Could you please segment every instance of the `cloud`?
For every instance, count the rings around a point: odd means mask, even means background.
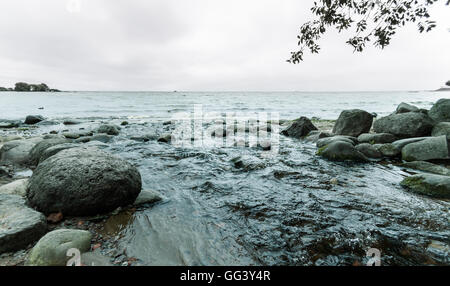
[[[447,52],[450,42],[448,7],[436,7],[431,15],[438,21],[438,29],[426,35],[419,35],[413,25],[400,31],[390,47],[382,51],[370,47],[364,54],[353,54],[351,48],[345,44],[346,36],[330,33],[322,42],[322,54],[307,57],[305,62],[296,66],[285,63],[290,51],[296,48],[296,36],[299,26],[311,16],[309,10],[313,1],[279,0],[151,0],[79,0],[81,4],[79,13],[70,13],[66,6],[68,1],[56,0],[1,0],[0,36],[2,40],[0,46],[0,86],[11,86],[15,81],[46,82],[53,87],[68,90],[306,90],[374,90],[401,89],[434,89],[450,78],[450,56]]]

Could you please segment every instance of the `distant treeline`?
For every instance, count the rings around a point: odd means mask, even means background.
[[[7,91],[26,92],[60,92],[60,90],[54,89],[50,89],[45,83],[37,84],[30,84],[23,82],[20,82],[16,83],[14,88],[10,88],[0,87],[0,91]]]

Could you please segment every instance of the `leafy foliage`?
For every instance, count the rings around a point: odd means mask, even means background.
[[[31,90],[31,86],[28,84],[24,82],[19,82],[15,84],[15,89],[13,90],[17,91],[21,91],[21,92],[25,91],[29,91]]]
[[[439,0],[320,0],[315,3],[311,10],[316,19],[303,24],[300,29],[300,33],[297,37],[300,50],[291,53],[291,57],[288,62],[296,64],[303,60],[304,52],[308,51],[313,54],[321,51],[318,42],[329,28],[335,28],[339,32],[353,28],[355,33],[347,42],[357,52],[362,52],[368,42],[374,41],[374,46],[383,48],[389,45],[398,28],[405,26],[408,22],[417,23],[419,32],[428,32],[437,26],[435,22],[431,20],[427,9]],[[446,5],[450,5],[450,0],[446,0]]]

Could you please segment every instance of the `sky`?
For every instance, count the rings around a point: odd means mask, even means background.
[[[286,63],[291,51],[296,50],[299,27],[312,17],[310,9],[314,0],[87,0],[0,0],[0,86],[12,87],[18,80],[33,83],[46,82],[50,87],[64,90],[151,91],[347,91],[420,90],[438,89],[450,78],[450,8],[441,0],[431,10],[431,15],[438,25],[434,32],[419,34],[414,23],[400,30],[388,48],[382,50],[369,46],[363,54],[355,53],[345,42],[350,35],[330,31],[320,43],[323,50],[317,55],[307,55],[304,62],[298,65]]]

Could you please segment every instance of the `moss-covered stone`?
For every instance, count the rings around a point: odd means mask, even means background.
[[[450,177],[446,176],[431,174],[420,174],[406,178],[401,182],[401,186],[410,191],[416,193],[436,198],[450,199]]]

